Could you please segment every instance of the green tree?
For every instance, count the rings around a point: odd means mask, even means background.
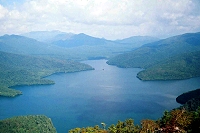
[[[140,132],[141,133],[152,133],[159,129],[159,126],[155,121],[147,119],[146,120],[142,120],[141,122],[142,128]]]

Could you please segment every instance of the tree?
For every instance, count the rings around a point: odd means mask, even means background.
[[[150,133],[154,132],[159,129],[159,126],[155,121],[147,119],[146,120],[142,120],[141,122],[142,128],[140,133]]]
[[[161,119],[161,126],[163,131],[166,132],[175,132],[177,131],[182,132],[187,131],[188,128],[192,121],[192,117],[191,113],[187,111],[184,109],[176,109],[174,110],[173,110],[169,112],[165,112],[162,118]]]

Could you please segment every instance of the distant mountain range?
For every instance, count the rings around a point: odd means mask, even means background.
[[[64,40],[60,40],[52,42],[54,44],[58,46],[69,48],[74,47],[86,45],[89,46],[94,46],[106,44],[106,43],[108,40],[98,38],[94,37],[92,37],[88,35],[82,33],[80,34],[74,35],[69,38]]]
[[[25,54],[37,56],[42,56],[49,57],[66,59],[71,60],[85,60],[90,59],[109,58],[117,55],[117,54],[126,52],[131,50],[134,49],[140,45],[143,45],[144,42],[151,42],[155,40],[155,38],[149,39],[152,37],[139,37],[139,39],[135,38],[137,40],[141,40],[141,43],[140,41],[134,42],[134,39],[127,41],[129,42],[125,41],[128,39],[114,41],[108,40],[102,38],[98,38],[87,35],[82,33],[78,34],[66,33],[58,31],[35,31],[37,32],[32,32],[20,35],[5,35],[0,37],[0,51],[1,51],[20,54]]]
[[[197,59],[200,55],[199,56],[200,46],[200,32],[196,33],[189,33],[172,37],[151,43],[146,44],[130,52],[123,54],[117,56],[110,59],[107,63],[111,65],[115,65],[120,67],[131,68],[129,67],[143,68],[147,70],[142,71],[144,72],[138,74],[138,77],[143,80],[159,80],[178,79],[182,79],[200,76],[198,70],[200,66],[200,63],[198,59]],[[189,73],[192,66],[194,70],[193,70],[190,75]],[[187,63],[187,65],[183,63],[183,62]],[[191,53],[193,52],[198,52],[196,53]],[[179,73],[179,76],[176,74]],[[184,66],[186,65],[187,67]]]
[[[147,36],[133,36],[131,37],[119,40],[114,41],[122,44],[135,44],[136,47],[139,47],[143,45],[151,42],[155,42],[161,39],[153,37]]]
[[[74,35],[76,34],[71,33],[67,33],[59,31],[55,31],[57,30],[53,31],[35,31],[22,34],[20,35],[23,36],[37,40],[41,42],[50,43],[56,41],[62,40],[69,39]]]
[[[37,40],[43,42],[47,43],[51,43],[55,44],[59,46],[66,47],[75,47],[85,45],[92,45],[92,46],[105,44],[108,42],[124,44],[131,44],[135,47],[138,47],[144,44],[160,40],[161,39],[153,37],[147,36],[134,36],[127,38],[119,40],[108,40],[103,38],[99,38],[90,36],[83,33],[78,34],[68,33],[57,31],[33,31],[35,32],[31,32],[22,34],[20,35],[23,36]]]

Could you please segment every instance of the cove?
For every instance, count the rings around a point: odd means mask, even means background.
[[[184,92],[200,88],[200,78],[194,78],[186,80],[162,81],[142,81],[135,77],[141,69],[131,68],[120,68],[113,66],[106,65],[106,60],[89,60],[83,62],[95,68],[95,70],[64,74],[64,73],[55,74],[46,78],[53,80],[56,84],[52,85],[24,86],[14,87],[17,89],[23,91],[23,95],[12,98],[0,97],[0,119],[3,119],[15,116],[24,115],[44,114],[52,119],[54,125],[59,133],[67,133],[70,128],[100,125],[101,122],[105,122],[108,128],[112,123],[116,124],[118,120],[123,121],[128,118],[133,118],[135,123],[136,124],[140,124],[140,120],[145,119],[156,119],[160,118],[165,110],[169,110],[181,106],[174,101],[176,97]]]

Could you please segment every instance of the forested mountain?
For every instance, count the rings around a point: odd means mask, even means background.
[[[12,97],[16,95],[21,94],[21,92],[8,88],[10,87],[18,85],[25,85],[46,84],[53,84],[54,82],[47,79],[43,79],[43,77],[45,77],[54,73],[63,72],[74,72],[94,69],[88,65],[76,62],[71,61],[67,61],[56,59],[49,58],[49,59],[45,58],[28,56],[24,55],[12,54],[10,53],[0,52],[0,61],[1,59],[0,66],[0,96],[12,96]]]
[[[140,79],[145,80],[161,80],[180,79],[184,79],[196,77],[200,76],[200,51],[198,51],[198,52],[182,54],[178,55],[179,56],[172,57],[153,66],[146,69],[138,73],[137,77]]]
[[[143,46],[137,49],[127,53],[119,55],[115,57],[110,59],[107,63],[111,65],[116,65],[120,67],[130,67],[143,68],[148,70],[149,75],[151,74],[152,76],[155,74],[155,77],[151,77],[151,78],[143,76],[141,74],[137,76],[145,80],[160,80],[187,78],[198,76],[200,75],[194,73],[198,70],[192,70],[191,74],[188,74],[191,69],[192,68],[188,69],[190,67],[189,64],[192,63],[191,66],[195,65],[195,69],[200,66],[194,63],[199,63],[198,60],[192,59],[193,57],[198,58],[199,55],[190,55],[191,52],[195,52],[200,51],[200,32],[196,33],[189,33],[177,36],[172,37],[155,42],[143,45]],[[164,73],[168,71],[163,71],[165,69],[171,69],[171,67],[175,69],[169,72],[171,73]],[[180,61],[185,61],[187,64],[187,71],[186,67],[182,68],[183,62]],[[181,54],[186,54],[183,56],[187,56],[189,57],[181,58]],[[181,70],[185,69],[187,72],[183,74]],[[159,68],[160,68],[162,67],[162,71],[160,70],[161,71],[155,70]],[[177,67],[179,71],[176,72],[174,71]],[[189,62],[186,60],[192,60],[195,62]],[[162,78],[158,78],[158,75],[162,75]],[[147,74],[147,71],[145,71],[145,74]],[[179,76],[177,78],[177,72]],[[156,72],[156,73],[152,73],[152,72]],[[171,77],[167,77],[167,75],[169,76]],[[163,77],[166,76],[165,78]]]
[[[69,39],[61,40],[53,42],[53,44],[63,47],[72,48],[70,47],[84,46],[82,45],[94,46],[106,44],[106,42],[107,40],[94,37],[92,37],[83,33],[79,33],[81,34],[74,35],[70,38]]]
[[[200,50],[200,32],[196,33],[189,33],[177,36],[172,37],[155,42],[147,44],[137,49],[127,53],[119,55],[115,57],[110,59],[108,62],[108,64],[112,65],[116,65],[120,67],[133,67],[146,68],[151,66],[161,61],[173,56],[185,53],[193,52],[198,51]]]
[[[56,130],[50,118],[47,117],[43,115],[29,115],[27,116],[18,116],[11,118],[6,119],[4,120],[0,120],[0,132],[3,133],[56,133]]]
[[[78,34],[66,33],[58,31],[36,31],[34,32],[33,32],[22,34],[24,36],[38,40],[48,44],[55,50],[57,50],[57,48],[61,48],[60,49],[62,56],[68,59],[77,60],[97,59],[102,58],[108,58],[113,57],[119,54],[119,53],[123,53],[129,51],[130,51],[146,43],[154,42],[155,38],[151,37],[139,36],[132,37],[120,40],[117,40],[113,41],[87,35],[83,33]],[[63,52],[64,50],[64,54],[63,56]]]
[[[42,56],[49,56],[53,57],[64,56],[66,55],[65,51],[63,49],[50,44],[40,42],[36,40],[29,38],[21,36],[15,35],[5,35],[0,37],[0,51],[12,53],[21,54],[33,55]]]

